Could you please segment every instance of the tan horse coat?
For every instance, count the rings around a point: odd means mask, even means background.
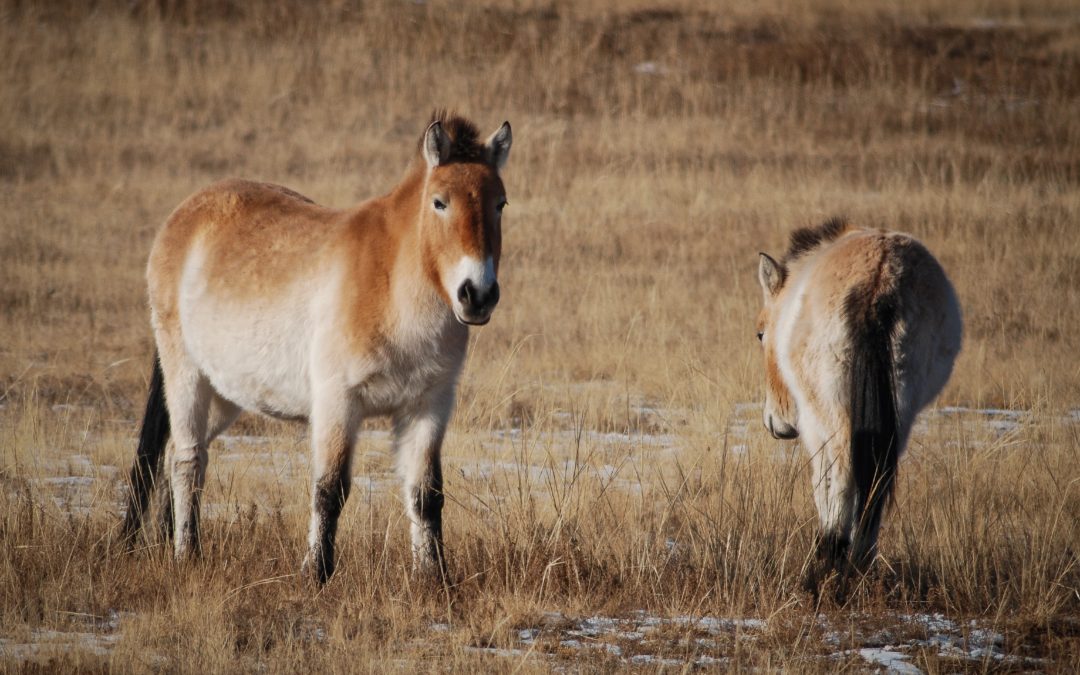
[[[905,447],[917,414],[936,397],[948,380],[961,345],[962,323],[957,297],[942,268],[922,244],[907,234],[854,227],[837,219],[819,226],[796,231],[782,262],[761,254],[759,276],[765,303],[757,324],[765,356],[766,394],[763,423],[778,439],[800,436],[814,467],[814,493],[823,532],[818,553],[825,567],[843,570],[849,561],[860,568],[874,556],[881,513],[894,485],[896,464]]]
[[[512,142],[508,123],[482,144],[470,122],[440,113],[425,132],[417,156],[401,182],[388,194],[345,210],[325,208],[284,187],[238,180],[220,182],[186,199],[169,218],[152,246],[147,273],[152,320],[168,421],[164,433],[173,436],[167,454],[175,522],[175,553],[180,558],[198,549],[198,499],[204,480],[208,444],[244,410],[310,423],[313,453],[313,503],[306,567],[322,582],[332,573],[335,523],[349,492],[351,455],[360,422],[368,416],[389,415],[394,420],[396,453],[412,529],[415,562],[419,567],[444,569],[441,535],[442,479],[439,454],[467,344],[468,325],[486,324],[500,296],[496,279],[501,249],[501,211],[507,200],[499,174]],[[151,392],[126,529],[129,538],[137,530],[153,468],[154,447],[165,442],[148,431],[155,391]]]

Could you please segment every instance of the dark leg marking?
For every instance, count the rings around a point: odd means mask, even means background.
[[[318,537],[314,553],[315,575],[319,584],[324,584],[334,572],[335,565],[334,558],[335,540],[339,516],[349,495],[351,480],[347,471],[338,471],[335,475],[327,476],[318,482],[315,491],[315,508],[319,521]]]
[[[158,541],[168,544],[173,541],[175,530],[171,485],[167,477],[168,472],[165,470],[166,478],[160,481],[156,488]]]
[[[445,501],[441,465],[436,461],[431,468],[429,479],[426,485],[419,485],[413,488],[411,497],[413,510],[425,532],[423,548],[419,553],[422,561],[434,564],[441,578],[446,579],[447,568],[442,539],[442,512]]]
[[[819,533],[815,540],[815,560],[811,564],[802,581],[802,588],[817,597],[820,586],[833,571],[841,577],[845,576],[848,566],[848,558],[850,547],[850,543],[848,538],[835,532]]]

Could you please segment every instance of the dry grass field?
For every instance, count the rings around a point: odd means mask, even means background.
[[[302,3],[188,1],[40,3],[3,0],[0,14],[0,670],[174,671],[723,670],[1074,671],[1080,667],[1080,12],[1067,0],[918,0],[907,4],[772,0],[752,6],[703,0],[547,1]],[[211,448],[201,561],[179,565],[154,541],[129,554],[113,544],[153,355],[143,273],[152,236],[172,208],[196,188],[233,175],[285,184],[327,205],[344,206],[389,189],[400,176],[433,107],[457,108],[489,131],[508,118],[516,138],[508,167],[501,302],[490,325],[474,330],[455,417],[444,449],[447,480],[446,534],[455,585],[437,590],[410,580],[407,535],[384,422],[368,423],[359,442],[353,492],[341,520],[338,572],[319,592],[298,579],[310,494],[305,429],[247,416]],[[916,234],[939,257],[957,288],[965,313],[965,344],[950,385],[923,418],[901,467],[896,504],[886,518],[877,565],[844,605],[815,602],[798,588],[816,524],[806,457],[798,445],[772,440],[760,425],[761,363],[754,332],[757,251],[781,252],[788,230],[835,215]]]

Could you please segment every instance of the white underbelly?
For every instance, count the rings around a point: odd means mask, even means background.
[[[242,408],[276,417],[310,419],[314,398],[312,376],[313,363],[322,376],[332,373],[343,380],[342,396],[348,396],[363,416],[391,414],[424,399],[431,391],[452,389],[465,354],[468,332],[447,315],[434,318],[428,327],[414,321],[407,338],[364,354],[355,354],[326,336],[334,334],[328,323],[332,316],[333,281],[315,279],[276,289],[272,296],[251,298],[220,290],[209,292],[201,268],[200,252],[196,249],[189,257],[180,290],[180,317],[186,350],[218,394]]]
[[[180,296],[180,315],[185,346],[199,369],[219,395],[245,409],[283,418],[308,418],[311,407],[310,364],[311,330],[302,288],[266,300],[235,297],[222,297],[205,292],[205,284],[194,280],[196,275],[187,275]]]

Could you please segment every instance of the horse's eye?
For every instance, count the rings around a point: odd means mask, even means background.
[[[505,199],[498,203],[496,207],[497,211],[501,213],[503,210],[508,204],[508,203]]]
[[[447,206],[445,202],[438,198],[435,198],[433,202],[433,207],[437,210],[441,211],[445,210]]]
[[[758,331],[756,334],[757,338],[759,342],[763,341],[763,335],[764,335],[763,331]]]

